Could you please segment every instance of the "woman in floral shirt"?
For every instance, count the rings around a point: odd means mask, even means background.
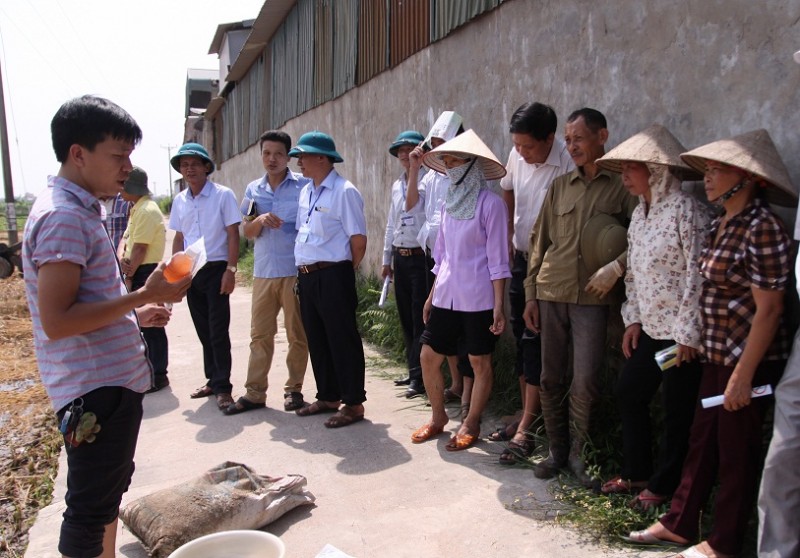
[[[767,200],[783,205],[797,205],[797,196],[775,146],[764,129],[726,140],[717,141],[682,155],[683,160],[695,169],[705,171],[705,189],[709,200],[725,210],[713,223],[699,265],[704,280],[701,298],[703,324],[702,339],[704,362],[699,398],[724,395],[724,405],[696,410],[680,484],[673,497],[669,512],[646,530],[632,532],[628,540],[646,544],[686,544],[698,538],[700,515],[718,479],[711,533],[698,544],[678,555],[686,558],[735,556],[741,553],[748,520],[752,514],[761,462],[763,419],[769,404],[768,397],[750,398],[754,387],[777,383],[788,355],[789,337],[782,318],[784,293],[789,277],[790,244],[781,222],[770,210]]]
[[[701,325],[699,302],[701,279],[698,267],[703,233],[710,220],[706,209],[697,199],[681,190],[681,179],[699,178],[700,174],[683,164],[679,156],[685,149],[667,129],[659,125],[654,125],[619,145],[597,162],[600,167],[623,173],[623,183],[631,194],[639,196],[640,202],[634,211],[628,231],[628,258],[625,282],[627,300],[621,308],[626,328],[623,339],[623,352],[628,359],[620,375],[615,393],[622,422],[623,444],[623,465],[621,474],[602,485],[601,491],[606,494],[641,491],[630,504],[646,508],[661,504],[678,486],[696,402],[701,370],[697,356],[700,347]],[[660,386],[665,414],[657,468],[653,468],[650,404]],[[676,344],[678,348],[675,367],[662,372],[655,360],[655,353]]]

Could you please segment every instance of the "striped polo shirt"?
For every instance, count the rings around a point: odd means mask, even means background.
[[[131,312],[94,331],[55,340],[49,339],[42,328],[38,305],[38,270],[43,265],[56,262],[71,262],[81,267],[81,276],[76,301],[87,303],[115,299],[127,293],[111,242],[103,225],[99,201],[84,189],[65,179],[51,176],[48,180],[48,188],[38,196],[30,211],[24,230],[22,250],[26,293],[33,323],[34,342],[41,379],[55,409],[59,410],[77,398],[100,387],[121,386],[143,394],[151,386],[152,370],[145,354],[145,345],[140,333],[135,313]]]

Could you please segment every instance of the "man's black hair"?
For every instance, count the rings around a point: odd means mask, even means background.
[[[260,137],[260,141],[259,145],[262,149],[264,141],[270,141],[282,143],[286,148],[287,153],[291,150],[292,142],[291,137],[286,133],[282,131],[276,130],[270,130],[263,133]]]
[[[583,117],[586,126],[594,133],[607,128],[607,122],[605,116],[600,112],[595,109],[585,107],[572,112],[567,120],[568,123],[572,123],[579,118]]]
[[[553,108],[547,105],[536,102],[522,104],[513,114],[510,121],[510,133],[526,134],[538,141],[545,141],[551,134],[555,134],[557,127],[557,117]]]
[[[56,158],[59,163],[66,162],[70,147],[77,144],[91,151],[100,143],[109,138],[126,141],[136,145],[142,140],[142,131],[132,116],[116,104],[106,99],[90,95],[86,95],[69,100],[61,106],[51,121],[51,135]]]

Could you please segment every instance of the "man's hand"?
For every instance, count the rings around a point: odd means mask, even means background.
[[[624,275],[625,269],[618,261],[614,260],[599,269],[590,277],[590,278],[585,290],[590,293],[602,299],[609,293],[616,283],[618,279]]]
[[[166,326],[170,319],[172,312],[163,306],[152,304],[148,304],[135,309],[139,321],[140,327],[162,327]]]
[[[676,366],[680,366],[682,362],[690,362],[697,358],[698,354],[698,350],[690,346],[678,344],[678,349],[676,357]]]
[[[493,309],[493,323],[489,328],[492,333],[496,336],[501,335],[505,330],[506,324],[506,320],[503,311],[502,307]]]
[[[625,357],[630,359],[634,351],[638,346],[639,339],[641,334],[641,323],[634,323],[626,328],[622,340],[622,350]]]
[[[222,276],[220,292],[221,295],[227,295],[231,294],[234,290],[235,286],[235,274],[229,270],[226,269]]]
[[[133,275],[136,270],[131,266],[131,262],[129,258],[122,258],[120,261],[120,266],[122,273],[129,277]]]
[[[409,160],[410,168],[413,169],[419,170],[421,166],[422,162],[422,158],[425,152],[421,146],[417,146],[410,152],[409,156]]]
[[[381,279],[384,280],[387,276],[391,278],[393,278],[393,273],[390,265],[384,265],[382,266],[381,275]]]
[[[283,225],[284,221],[272,213],[266,213],[256,217],[255,222],[261,225],[262,227],[275,229],[279,228]]]
[[[161,262],[146,281],[144,286],[140,289],[146,292],[147,300],[156,303],[174,303],[179,302],[183,299],[191,284],[192,278],[190,274],[174,283],[170,283],[164,279],[163,271],[166,266],[166,262]]]
[[[540,333],[540,321],[538,304],[536,300],[526,301],[526,305],[523,313],[523,317],[526,327],[531,331],[535,333]]]
[[[724,409],[728,411],[737,411],[749,405],[751,401],[752,386],[750,382],[741,381],[735,369],[727,384],[724,394]]]

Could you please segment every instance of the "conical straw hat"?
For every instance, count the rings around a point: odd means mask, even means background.
[[[462,158],[470,158],[477,157],[486,180],[494,180],[502,178],[506,174],[506,170],[492,152],[473,130],[470,129],[425,154],[422,162],[428,167],[445,175],[447,169],[440,157],[445,154],[453,155]]]
[[[762,128],[732,138],[720,140],[701,146],[681,155],[682,159],[690,166],[699,171],[705,172],[706,161],[713,161],[736,167],[760,177],[772,186],[767,189],[766,196],[770,203],[790,207],[797,206],[798,195],[790,180],[788,172],[768,132]]]
[[[671,168],[675,174],[684,180],[698,180],[702,178],[702,173],[698,174],[695,170],[688,166],[681,160],[680,155],[687,150],[674,136],[668,129],[658,124],[654,124],[621,143],[595,162],[599,167],[613,172],[622,173],[622,162],[637,162],[663,165]]]

